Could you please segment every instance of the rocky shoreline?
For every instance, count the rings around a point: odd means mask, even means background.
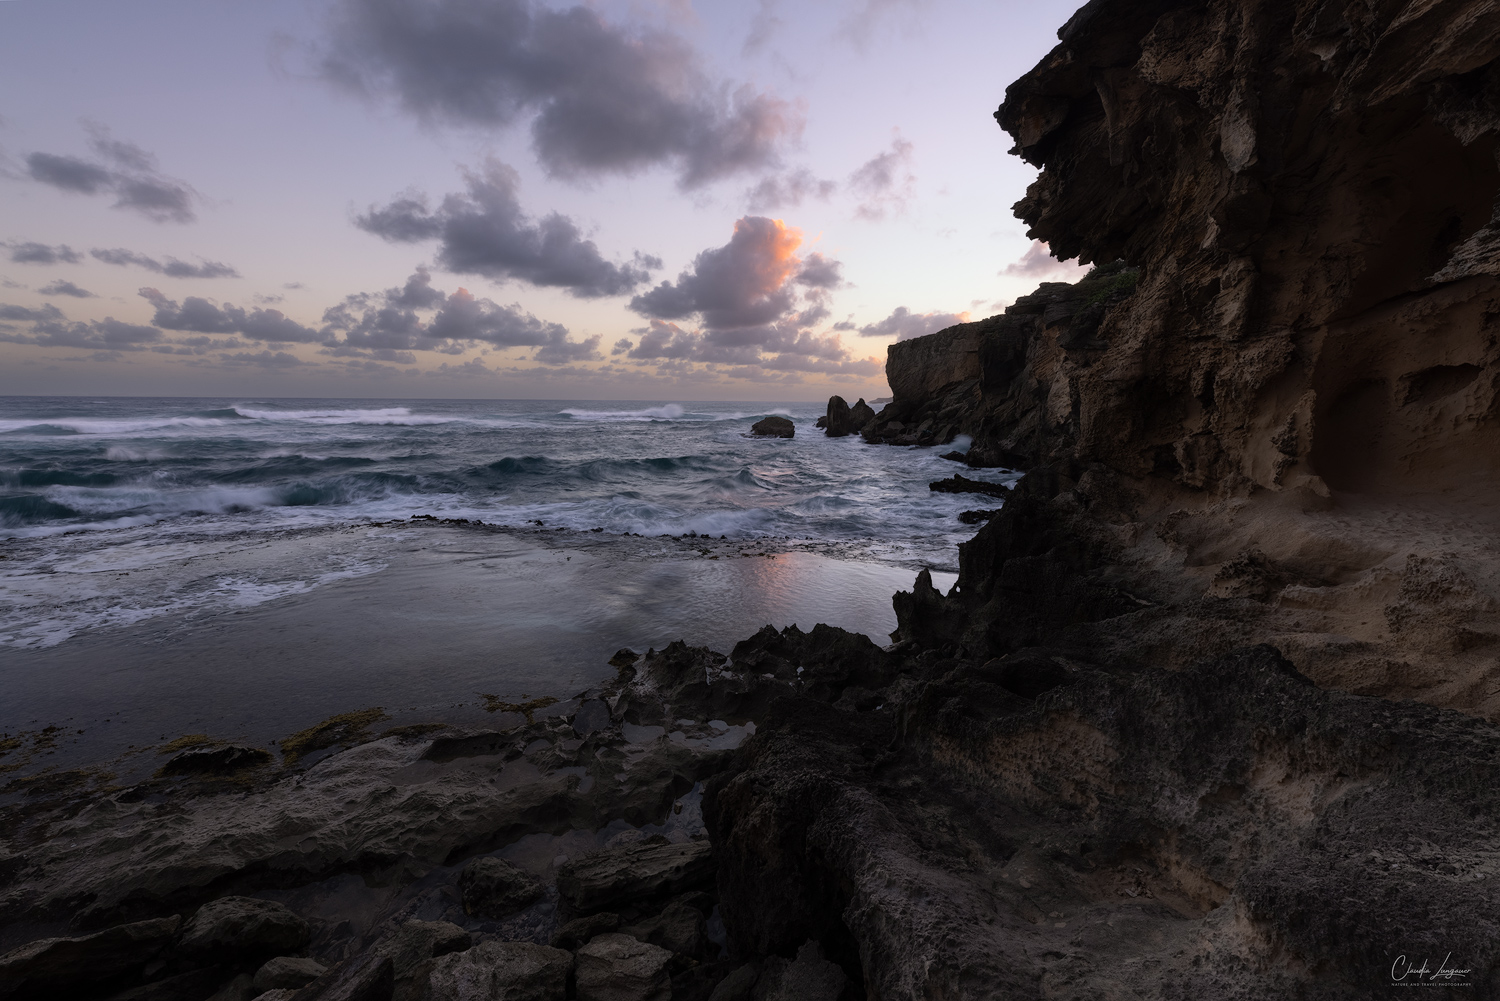
[[[1500,240],[1500,22],[1483,4],[1175,4],[1093,0],[1062,28],[1059,47],[1010,89],[997,117],[1041,176],[1016,211],[1058,256],[1105,262],[1077,285],[1046,284],[999,316],[892,346],[887,369],[895,399],[880,411],[831,400],[825,432],[897,445],[940,446],[967,434],[966,464],[1028,470],[960,551],[958,584],[944,595],[925,573],[894,599],[899,626],[889,646],[835,628],[764,630],[725,654],[684,645],[616,656],[617,680],[563,703],[513,706],[508,728],[320,731],[326,758],[276,762],[222,751],[107,797],[44,791],[6,817],[0,854],[1,998],[605,999],[1355,998],[1413,985],[1476,999],[1500,994],[1500,510],[1493,501],[1500,416]]]

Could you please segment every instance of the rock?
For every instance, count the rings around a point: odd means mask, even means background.
[[[428,1001],[565,1001],[568,978],[574,962],[573,956],[562,950],[527,942],[506,942],[488,941],[465,951],[446,955],[435,962],[428,981]]]
[[[640,655],[628,648],[621,648],[608,661],[609,665],[618,668],[623,668],[633,665]]]
[[[599,934],[617,931],[620,927],[622,921],[616,913],[602,912],[571,920],[561,925],[551,937],[549,944],[554,947],[569,950],[575,950]]]
[[[227,776],[246,769],[268,765],[274,760],[272,755],[264,749],[238,745],[225,745],[214,747],[194,748],[182,752],[169,759],[161,768],[158,774],[164,776]]]
[[[595,938],[577,951],[576,983],[579,1001],[671,1001],[671,988],[668,967],[674,957],[670,951],[619,933],[606,933]]]
[[[211,901],[199,908],[184,926],[178,947],[183,953],[206,957],[255,958],[297,952],[306,946],[312,936],[306,922],[282,904],[247,897],[229,896]]]
[[[449,922],[433,922],[413,920],[402,924],[395,933],[377,942],[373,949],[375,953],[391,958],[393,965],[393,976],[399,991],[406,982],[417,980],[425,983],[433,958],[469,949],[473,943],[472,936],[462,928]]]
[[[200,1001],[211,996],[223,983],[228,974],[223,967],[209,967],[185,972],[150,982],[110,995],[107,1001]]]
[[[251,1001],[289,1001],[296,996],[296,990],[283,988],[268,991],[254,997]]]
[[[266,961],[254,974],[252,986],[258,994],[281,988],[298,989],[314,981],[327,972],[327,968],[313,959],[304,957],[279,956]]]
[[[702,912],[682,901],[674,901],[655,917],[620,929],[621,933],[630,935],[641,941],[668,949],[683,956],[695,959],[706,958],[709,953],[717,954],[717,947],[707,938],[705,917]]]
[[[715,989],[735,968],[734,962],[726,958],[696,964],[673,975],[671,979],[672,1001],[709,1001]]]
[[[504,859],[488,856],[473,859],[463,869],[458,882],[463,908],[468,915],[497,919],[507,917],[525,908],[542,897],[545,891],[539,880]]]
[[[1000,509],[980,509],[961,511],[958,517],[962,524],[982,524],[987,522],[999,513]]]
[[[249,973],[240,973],[234,977],[209,996],[205,1001],[251,1001],[258,994],[263,992],[257,991],[253,985],[253,976]]]
[[[352,957],[322,975],[319,979],[297,991],[293,996],[293,1001],[391,1001],[394,989],[393,963],[390,957],[368,952]]]
[[[110,981],[141,969],[157,957],[169,946],[181,925],[179,915],[116,926],[87,936],[37,940],[0,956],[0,997],[7,1001],[34,998],[62,997],[82,985]]]
[[[611,725],[611,716],[608,706],[602,700],[590,699],[581,703],[573,718],[572,724],[575,732],[582,737],[607,728]]]
[[[1011,488],[1001,484],[973,480],[956,473],[953,477],[931,482],[928,489],[935,492],[958,493],[978,493],[998,497],[1008,496],[1011,492]]]
[[[723,979],[714,989],[709,997],[709,1001],[752,1001],[752,996],[760,975],[760,965],[755,963],[747,963],[736,968]]]
[[[824,427],[827,435],[831,437],[841,437],[858,433],[876,417],[875,413],[862,398],[851,408],[840,396],[834,396],[829,399],[827,413],[819,426]]]
[[[559,867],[557,882],[559,894],[571,911],[577,914],[590,914],[620,904],[640,905],[712,882],[715,870],[714,849],[706,839],[679,844],[633,845],[617,849],[600,851]]]
[[[753,424],[750,432],[751,436],[764,437],[791,438],[795,436],[795,426],[792,421],[779,415],[770,415]]]
[[[810,940],[799,949],[795,959],[789,963],[777,955],[767,960],[754,992],[754,1001],[838,1001],[848,979],[839,966],[825,959],[820,944]]]

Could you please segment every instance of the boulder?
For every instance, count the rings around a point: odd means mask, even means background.
[[[668,968],[674,954],[666,949],[644,943],[626,934],[608,933],[597,937],[577,951],[576,985],[578,1001],[671,1001],[671,988]]]
[[[459,878],[458,884],[464,911],[471,916],[498,919],[509,916],[522,910],[541,897],[545,891],[543,885],[534,877],[507,861],[496,857],[486,856],[474,859],[465,866]]]
[[[280,988],[262,993],[254,997],[252,1001],[291,1001],[295,996],[297,991],[292,989]]]
[[[226,975],[224,968],[216,966],[183,972],[110,995],[107,1001],[202,1001],[211,996],[223,982]],[[269,993],[261,996],[276,1001]],[[287,996],[294,992],[286,991]]]
[[[390,958],[373,952],[367,952],[352,957],[327,972],[316,981],[297,991],[292,997],[292,1001],[391,1001],[394,988],[393,964]]]
[[[560,926],[551,937],[550,943],[553,947],[571,950],[585,944],[597,935],[618,930],[621,923],[620,917],[615,913],[603,912],[584,917],[576,918]]]
[[[590,699],[581,703],[573,718],[572,724],[575,732],[581,737],[585,737],[597,731],[606,729],[612,724],[608,705],[600,699]]]
[[[266,957],[298,952],[310,941],[310,929],[305,921],[282,904],[248,897],[228,896],[204,904],[185,925],[178,948],[186,954],[216,958],[245,958]]]
[[[253,976],[247,972],[242,972],[223,984],[213,993],[207,997],[205,1001],[252,1001],[258,994],[253,985]]]
[[[404,986],[409,982],[425,983],[435,957],[469,949],[473,944],[471,934],[453,923],[412,920],[404,923],[395,933],[380,940],[374,947],[374,952],[391,958],[398,993],[404,993]]]
[[[790,419],[777,415],[771,415],[755,423],[752,427],[750,432],[751,436],[764,437],[793,438],[795,434],[795,425]]]
[[[504,942],[488,941],[465,951],[446,955],[436,961],[428,980],[428,1001],[565,1001],[568,975],[573,966],[573,957],[566,951],[529,942]]]
[[[751,1001],[752,995],[760,976],[760,966],[754,963],[748,963],[735,969],[716,986],[709,997],[709,1001]]]
[[[956,473],[953,477],[931,482],[928,488],[934,492],[959,493],[976,493],[998,497],[1007,497],[1011,492],[1011,488],[1001,484],[973,480]]]
[[[327,968],[313,959],[305,957],[279,956],[266,961],[254,974],[252,985],[257,995],[280,988],[299,989],[314,981],[327,972]]]
[[[590,914],[620,904],[638,905],[645,901],[665,898],[711,882],[715,872],[713,849],[707,839],[677,844],[634,845],[596,852],[560,867],[557,880],[558,892],[573,914]]]
[[[181,917],[175,916],[125,924],[82,937],[45,939],[31,942],[0,957],[0,999],[45,998],[64,997],[82,985],[109,981],[140,969],[166,949],[181,925]]]
[[[707,937],[705,916],[697,909],[680,900],[672,903],[654,918],[620,929],[624,933],[650,944],[659,946],[693,959],[706,958],[707,954],[717,951],[717,947]]]

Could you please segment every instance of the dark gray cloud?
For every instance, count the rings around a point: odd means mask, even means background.
[[[419,268],[402,287],[351,296],[324,312],[324,333],[331,353],[425,350],[456,355],[479,343],[500,348],[536,347],[535,360],[550,364],[597,358],[600,335],[575,342],[564,325],[542,320],[514,305],[503,306],[476,296],[461,287],[449,295],[432,287],[430,273]],[[418,313],[423,311],[435,311],[426,321]],[[332,341],[335,331],[344,333],[342,340]]]
[[[906,307],[897,307],[887,318],[859,327],[859,335],[866,337],[886,337],[894,335],[898,341],[924,336],[960,323],[968,322],[970,314],[966,312],[956,314],[937,311],[925,313],[913,313]],[[839,324],[839,328],[850,329],[852,324]]]
[[[92,125],[87,127],[90,133],[90,146],[98,159],[91,160],[69,155],[34,151],[25,158],[27,174],[36,181],[65,191],[88,195],[112,193],[116,199],[113,207],[134,211],[154,221],[186,223],[196,219],[192,206],[198,197],[189,184],[160,174],[155,157],[133,144],[112,138],[106,129]]]
[[[912,195],[915,178],[910,169],[914,151],[914,144],[897,136],[889,149],[875,156],[854,171],[849,178],[849,186],[861,195],[862,201],[856,209],[856,216],[873,221],[883,220],[889,212],[902,212]]]
[[[806,167],[785,174],[767,176],[745,193],[751,212],[758,212],[800,206],[804,200],[811,197],[826,201],[837,191],[837,185],[834,181],[816,178]]]
[[[258,308],[248,311],[230,304],[218,306],[201,297],[188,297],[179,305],[155,288],[142,288],[139,294],[153,304],[155,311],[152,322],[162,329],[210,334],[217,333],[233,333],[250,340],[290,343],[310,343],[325,339],[320,332],[295,322],[276,309]]]
[[[634,265],[607,262],[571,219],[554,211],[536,222],[524,213],[517,197],[518,177],[512,168],[492,159],[480,173],[466,173],[467,193],[447,195],[438,210],[430,210],[423,196],[400,197],[357,218],[358,226],[391,242],[439,241],[438,261],[449,271],[525,281],[538,286],[563,288],[582,298],[626,294],[650,278],[648,267],[661,267],[659,259],[637,255]]]
[[[108,351],[143,350],[149,345],[162,339],[161,331],[151,326],[131,324],[108,317],[101,321],[70,321],[54,306],[49,304],[39,308],[0,305],[0,340],[49,347],[61,347]],[[20,332],[4,320],[31,324],[29,333]]]
[[[464,125],[502,126],[530,117],[534,148],[541,162],[554,174],[571,178],[632,171],[666,162],[675,166],[682,188],[692,188],[733,173],[775,165],[781,145],[801,131],[802,119],[794,106],[774,96],[712,80],[687,41],[661,30],[632,30],[610,23],[585,6],[556,11],[524,0],[342,0],[336,12],[321,69],[327,79],[368,95],[393,95],[406,110],[420,118]]]
[[[61,279],[57,279],[39,290],[40,294],[53,296],[62,295],[79,298],[92,298],[97,296],[69,281]]]
[[[223,263],[204,260],[198,264],[192,264],[170,257],[163,262],[148,256],[124,249],[95,249],[90,251],[91,256],[102,262],[119,266],[137,266],[169,277],[180,278],[237,278],[241,276],[236,269]]]
[[[15,263],[30,263],[48,265],[64,263],[75,264],[82,262],[83,256],[66,245],[49,245],[33,242],[17,242],[6,244],[10,250],[10,260]]]
[[[633,347],[623,340],[614,347],[641,361],[687,362],[844,374],[875,374],[880,367],[871,359],[852,359],[837,335],[817,334],[811,329],[827,319],[826,292],[842,283],[840,262],[819,254],[797,257],[802,235],[779,220],[750,216],[739,219],[728,245],[703,251],[679,277],[632,299],[629,307],[651,320]],[[696,318],[702,322],[702,330],[689,330],[672,321]]]

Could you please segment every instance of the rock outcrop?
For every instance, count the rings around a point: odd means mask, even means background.
[[[875,411],[861,398],[851,407],[841,396],[833,396],[829,400],[825,417],[820,420],[818,426],[825,429],[825,434],[830,437],[844,437],[861,432],[875,417]]]

